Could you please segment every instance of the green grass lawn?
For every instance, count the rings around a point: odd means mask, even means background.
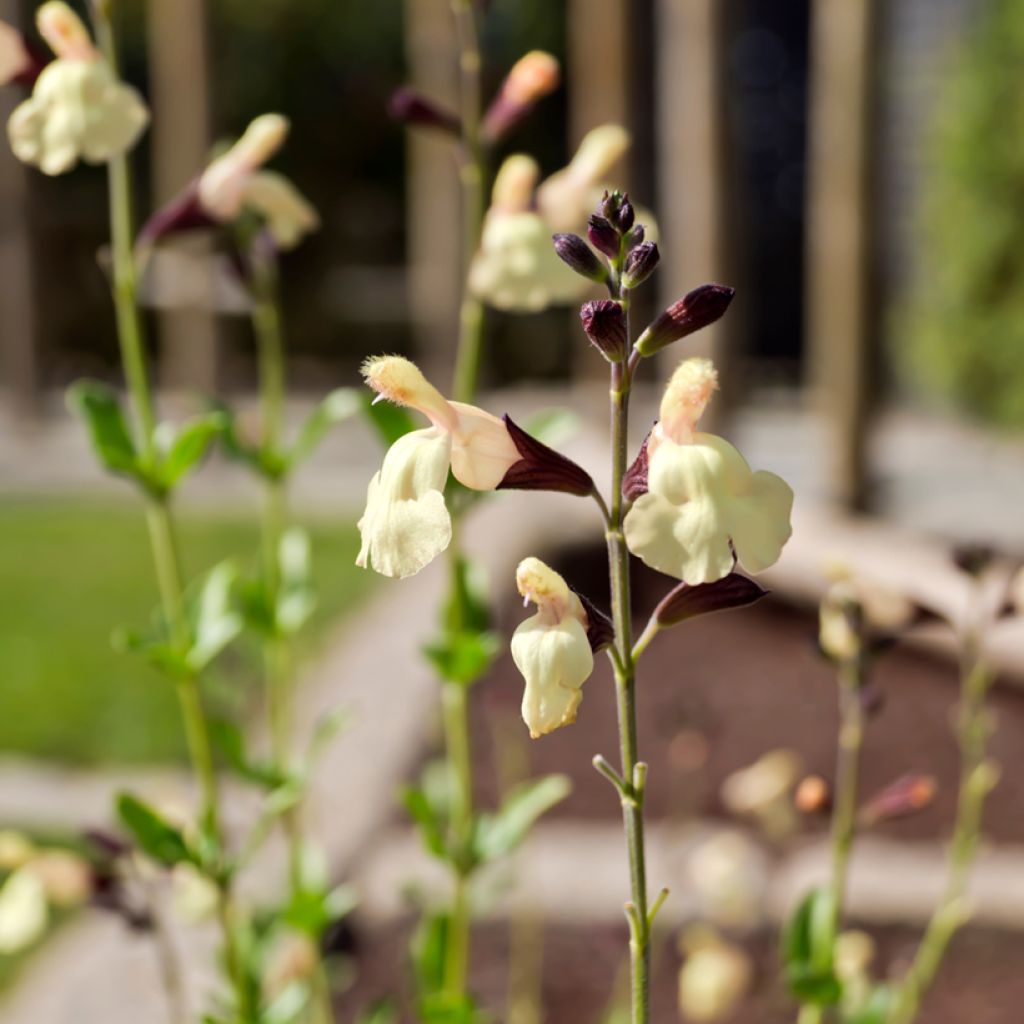
[[[77,763],[156,762],[183,759],[185,751],[172,685],[136,657],[116,652],[109,642],[113,628],[122,624],[144,629],[157,599],[142,511],[132,502],[70,498],[4,499],[0,504],[0,754],[24,754]],[[327,625],[364,596],[372,577],[353,565],[359,537],[352,523],[310,526],[320,606],[305,635],[312,647]],[[241,518],[216,518],[192,513],[181,517],[180,543],[187,572],[195,575],[229,555],[254,564],[259,540],[257,522]],[[218,689],[233,688],[240,700],[251,696],[255,669],[244,653],[231,657]]]

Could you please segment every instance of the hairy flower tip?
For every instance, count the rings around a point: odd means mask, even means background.
[[[587,619],[586,626],[587,638],[592,651],[596,653],[612,646],[615,638],[614,624],[610,618],[603,612],[587,597],[579,591],[572,590],[579,600]]]
[[[627,193],[615,190],[610,192],[605,192],[598,211],[620,234],[625,234],[632,228],[635,218],[635,212]]]
[[[526,600],[535,604],[541,612],[556,611],[561,615],[568,605],[571,591],[562,576],[537,557],[529,556],[520,562],[516,571],[516,582],[518,591]]]
[[[908,774],[896,780],[870,799],[861,810],[860,815],[863,822],[870,825],[883,821],[907,817],[921,812],[933,802],[937,792],[937,783],[933,776],[918,774]]]
[[[485,116],[482,130],[484,138],[491,142],[499,140],[530,113],[538,101],[555,90],[560,82],[560,64],[552,54],[537,50],[526,54],[513,65]]]
[[[660,260],[660,254],[657,244],[653,242],[644,242],[629,249],[624,263],[623,286],[628,289],[634,289],[644,282],[655,270]]]
[[[592,245],[605,255],[612,259],[618,259],[621,248],[621,238],[619,232],[607,219],[595,213],[588,219],[587,235]]]
[[[637,343],[636,348],[644,356],[650,356],[670,344],[715,322],[723,316],[735,295],[735,290],[731,287],[715,284],[705,284],[693,290],[662,313],[646,328]]]
[[[509,435],[521,458],[507,470],[497,489],[538,490],[567,493],[579,496],[587,496],[594,492],[594,483],[589,474],[572,460],[539,441],[517,425],[509,416],[505,415],[503,419]]]
[[[628,502],[633,502],[648,492],[649,454],[649,444],[652,434],[648,432],[635,459],[626,471],[623,478],[622,491],[623,496]]]
[[[77,14],[62,0],[51,0],[37,9],[36,22],[39,32],[58,58],[77,60],[91,60],[98,56],[87,28]]]
[[[692,586],[683,583],[674,588],[656,607],[654,617],[660,626],[669,627],[698,616],[749,606],[764,598],[769,592],[754,581],[740,574],[734,572],[716,581]]]
[[[590,342],[611,362],[620,362],[625,358],[627,350],[627,330],[625,313],[620,303],[609,299],[587,302],[581,307],[580,314],[581,323]]]
[[[404,357],[392,355],[368,357],[360,369],[366,383],[381,398],[401,406],[416,408],[432,419],[451,420],[452,413],[448,403],[414,363]]]
[[[392,94],[388,103],[387,110],[390,117],[397,122],[410,126],[434,129],[456,136],[461,135],[461,122],[458,116],[438,101],[410,87],[401,87]]]
[[[553,236],[554,249],[560,259],[576,273],[583,277],[598,283],[604,283],[608,277],[607,267],[600,261],[585,240],[573,233],[558,233]]]
[[[678,441],[688,440],[718,385],[718,374],[711,360],[701,357],[691,357],[682,361],[672,375],[664,393],[660,407],[660,428],[663,434]]]

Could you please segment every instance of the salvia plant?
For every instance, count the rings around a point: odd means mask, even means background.
[[[709,358],[682,357],[664,384],[656,423],[642,439],[630,435],[630,398],[640,373],[676,354],[687,338],[725,315],[734,291],[718,283],[696,287],[644,325],[634,323],[632,295],[655,273],[661,258],[653,218],[605,180],[630,143],[623,127],[605,124],[587,135],[567,166],[543,180],[536,160],[518,153],[492,168],[494,151],[559,83],[559,66],[550,54],[530,52],[512,66],[488,104],[482,95],[481,3],[453,0],[460,84],[458,110],[407,87],[391,99],[393,118],[451,141],[462,193],[462,292],[457,353],[451,386],[442,391],[404,356],[375,355],[362,366],[368,393],[345,388],[329,393],[291,437],[286,416],[285,340],[280,297],[280,261],[320,224],[316,210],[289,180],[268,166],[287,139],[289,122],[277,113],[256,117],[238,140],[217,150],[174,199],[135,229],[130,154],[150,120],[144,100],[119,74],[113,0],[91,0],[92,30],[62,0],[48,0],[36,14],[51,60],[12,27],[0,24],[0,80],[31,90],[7,124],[12,152],[47,175],[62,175],[82,161],[105,166],[109,184],[110,281],[128,403],[102,383],[79,381],[68,395],[104,468],[132,484],[144,508],[161,604],[148,630],[121,629],[116,642],[156,667],[176,691],[198,793],[198,811],[184,815],[123,792],[116,808],[121,831],[86,836],[89,861],[0,832],[4,898],[21,909],[0,928],[0,952],[32,940],[53,908],[93,901],[153,938],[174,1024],[195,1018],[153,879],[166,872],[218,926],[224,984],[203,1012],[203,1024],[324,1024],[333,1020],[329,933],[355,904],[349,888],[331,886],[302,813],[309,778],[342,717],[324,719],[305,744],[295,734],[296,647],[315,603],[309,540],[289,514],[289,483],[333,424],[363,409],[388,445],[380,469],[368,483],[357,564],[392,578],[410,577],[444,555],[449,583],[437,634],[423,652],[438,677],[444,752],[401,797],[429,852],[447,867],[451,883],[446,903],[425,906],[414,942],[415,1015],[426,1024],[472,1024],[486,1019],[470,986],[474,881],[482,867],[515,851],[541,816],[569,793],[568,779],[556,774],[515,787],[493,810],[477,808],[468,701],[500,652],[480,569],[462,543],[462,523],[487,492],[548,491],[590,502],[607,551],[611,606],[604,609],[537,556],[524,552],[513,582],[534,610],[511,636],[511,656],[524,681],[521,718],[534,741],[574,723],[599,653],[608,661],[619,734],[617,757],[596,752],[592,765],[609,782],[623,812],[631,1022],[650,1022],[652,942],[657,915],[670,893],[648,877],[645,844],[646,763],[637,726],[643,656],[660,633],[708,614],[752,605],[767,593],[752,577],[775,564],[791,534],[792,490],[778,475],[751,467],[731,443],[699,426],[719,380]],[[862,741],[878,702],[870,669],[894,640],[942,615],[845,575],[821,606],[819,642],[838,679],[838,757],[834,785],[807,779],[796,796],[802,810],[832,809],[832,880],[800,903],[783,936],[784,974],[804,1024],[911,1024],[954,935],[967,918],[966,883],[980,837],[982,807],[997,775],[989,756],[987,630],[1015,604],[986,552],[972,551],[957,559],[972,595],[967,613],[952,622],[963,652],[958,736],[962,767],[947,886],[905,974],[885,981],[841,970],[849,860],[858,829],[915,811],[932,799],[933,781],[908,775],[865,801],[858,790]],[[215,233],[245,294],[258,356],[260,415],[256,432],[223,401],[180,423],[159,419],[147,352],[141,280],[168,237],[200,229]],[[541,423],[513,421],[476,405],[488,307],[523,313],[580,302],[580,327],[609,374],[609,491],[600,489],[590,472],[551,446]],[[250,470],[262,488],[262,542],[254,574],[229,561],[186,581],[177,539],[176,495],[215,446]],[[247,634],[260,648],[267,752],[257,751],[240,723],[211,714],[204,693],[216,658]],[[680,990],[707,1002],[711,975],[718,1000],[734,998],[747,969],[734,947],[708,935],[690,939]],[[276,830],[288,848],[287,879],[278,905],[254,907],[239,897],[238,876]],[[261,794],[260,816],[242,836],[226,830],[221,765]],[[665,577],[664,594],[645,624],[634,624],[630,588],[633,557]],[[398,1012],[387,1002],[365,1011],[360,1024],[389,1024]]]

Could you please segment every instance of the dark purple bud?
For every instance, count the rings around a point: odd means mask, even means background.
[[[627,252],[644,242],[645,234],[645,227],[641,224],[637,224],[629,231],[624,240],[624,246]]]
[[[683,583],[674,588],[656,607],[654,617],[661,627],[672,626],[697,616],[751,605],[767,595],[768,591],[751,579],[734,572],[715,582],[691,586]]]
[[[148,249],[164,237],[170,234],[211,227],[216,223],[202,207],[199,196],[199,178],[190,183],[182,192],[156,211],[145,224],[139,233],[136,244],[139,249]]]
[[[458,116],[437,101],[409,87],[402,87],[394,92],[388,104],[388,114],[394,120],[405,125],[435,129],[457,137],[461,135],[461,122]]]
[[[516,425],[506,414],[503,419],[521,459],[509,468],[497,489],[539,490],[561,492],[587,497],[594,492],[594,483],[589,474],[570,459],[539,441]]]
[[[645,330],[636,344],[637,351],[644,356],[650,356],[668,345],[709,325],[721,318],[728,308],[735,294],[734,289],[719,284],[705,284],[693,290],[658,316]]]
[[[627,233],[633,226],[635,214],[628,195],[617,191],[605,192],[598,212],[621,234]]]
[[[615,637],[614,627],[610,618],[601,611],[582,593],[574,590],[582,605],[587,616],[587,638],[594,654],[612,645]]]
[[[993,547],[982,543],[968,543],[956,546],[951,553],[952,560],[955,566],[967,575],[977,578],[987,570],[996,558],[996,553]]]
[[[649,464],[648,445],[650,438],[650,432],[644,440],[637,456],[624,475],[622,489],[623,496],[627,501],[632,502],[648,492],[648,476]]]
[[[620,254],[621,241],[618,231],[604,218],[595,214],[589,218],[587,233],[592,245],[611,259],[617,260]]]
[[[611,362],[620,362],[625,358],[627,350],[627,330],[625,314],[620,302],[608,299],[587,302],[581,307],[580,316],[583,328],[590,342]]]
[[[937,785],[934,777],[918,774],[910,774],[899,778],[869,800],[860,811],[860,818],[864,824],[871,825],[882,821],[903,818],[919,813],[932,803],[937,791]]]
[[[582,276],[599,283],[604,283],[608,277],[608,269],[598,258],[588,244],[578,235],[567,233],[561,233],[553,236],[554,247],[557,254],[573,271]]]
[[[634,289],[651,275],[660,261],[660,253],[656,243],[648,242],[639,245],[628,252],[624,263],[623,286],[628,289]]]

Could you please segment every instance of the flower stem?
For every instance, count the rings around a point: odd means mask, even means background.
[[[155,440],[156,412],[146,361],[143,325],[137,297],[137,277],[133,251],[133,206],[130,169],[127,155],[118,155],[108,162],[108,188],[112,254],[113,296],[121,358],[134,413],[137,449],[147,468],[152,468],[157,456]],[[166,495],[147,496],[147,524],[162,608],[172,642],[180,652],[190,645],[190,632],[183,595],[182,575],[172,515]],[[203,708],[197,674],[190,673],[178,679],[177,690],[191,763],[200,784],[203,825],[222,854],[224,849],[217,782],[207,719]],[[218,871],[218,912],[229,975],[243,1016],[251,1012],[248,987],[245,982],[232,925],[230,883]],[[103,55],[112,67],[117,68],[116,44],[109,3],[96,6],[96,37]]]
[[[895,1005],[888,1018],[890,1024],[911,1024],[917,1018],[923,999],[933,982],[951,941],[968,916],[965,904],[971,868],[980,838],[984,803],[993,781],[986,758],[988,731],[986,699],[991,682],[991,674],[982,657],[980,636],[977,630],[969,630],[965,639],[961,671],[961,693],[958,735],[961,764],[956,821],[950,847],[946,888],[939,904],[933,913],[913,961],[897,990]]]
[[[629,367],[621,363],[612,363],[610,375],[612,489],[606,537],[608,552],[616,656],[613,660],[616,687],[621,760],[620,774],[628,787],[622,795],[623,818],[628,850],[631,896],[626,910],[630,928],[631,992],[631,1024],[648,1024],[650,1017],[650,948],[651,922],[648,908],[643,811],[645,793],[646,765],[639,761],[635,693],[636,675],[632,644],[632,625],[629,556],[623,532],[624,511],[622,489],[628,458],[628,406],[632,375]],[[628,315],[628,305],[623,294],[623,304]]]

